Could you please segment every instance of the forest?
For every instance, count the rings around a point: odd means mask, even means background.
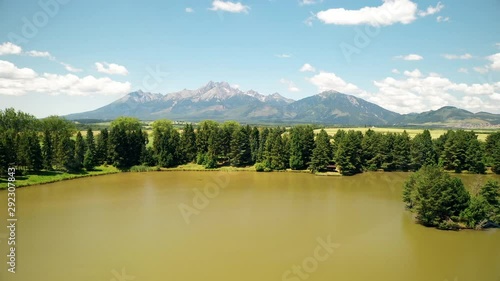
[[[311,125],[301,125],[290,127],[260,127],[245,125],[232,121],[221,123],[209,120],[203,121],[196,125],[186,123],[180,131],[168,120],[155,121],[150,130],[145,130],[142,123],[137,119],[129,117],[121,117],[111,122],[110,127],[95,132],[89,128],[84,136],[77,130],[74,123],[58,116],[51,116],[40,120],[31,115],[10,108],[0,112],[0,172],[3,176],[9,164],[15,164],[19,171],[26,173],[48,170],[75,172],[83,169],[90,170],[99,165],[112,165],[124,171],[138,165],[167,168],[194,162],[211,169],[224,165],[239,167],[254,166],[257,171],[292,170],[307,170],[320,173],[333,165],[341,175],[352,175],[366,171],[415,171],[426,165],[434,165],[459,173],[464,172],[482,174],[490,167],[492,172],[500,174],[500,132],[489,134],[485,142],[479,141],[474,131],[450,130],[436,139],[432,139],[430,132],[426,130],[412,138],[405,131],[401,133],[382,133],[371,130],[365,132],[339,130],[331,137],[322,129],[316,135]]]

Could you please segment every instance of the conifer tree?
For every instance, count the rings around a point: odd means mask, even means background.
[[[332,158],[331,151],[330,139],[326,131],[322,129],[316,137],[315,144],[309,168],[313,173],[318,171],[325,170],[329,164],[329,162]]]

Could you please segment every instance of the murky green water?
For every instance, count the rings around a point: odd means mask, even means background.
[[[500,281],[500,230],[449,232],[426,228],[414,223],[401,202],[401,187],[408,174],[400,173],[369,173],[351,177],[321,177],[308,174],[234,172],[164,172],[118,174],[56,183],[17,190],[17,274],[7,273],[6,227],[0,228],[0,252],[2,257],[0,280],[94,281],[201,280],[261,281],[274,280],[351,280]],[[6,192],[0,192],[0,223],[6,224]],[[465,181],[470,184],[476,176],[464,176]],[[204,198],[203,191],[212,198]]]

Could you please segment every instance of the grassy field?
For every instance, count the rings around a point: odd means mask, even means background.
[[[199,165],[194,163],[187,163],[189,164],[182,165],[172,168],[163,168],[160,170],[165,171],[255,171],[255,170],[254,166],[243,167],[241,168],[234,167],[228,166],[224,166],[214,169],[206,169],[203,165]]]
[[[355,127],[350,128],[325,128],[325,131],[330,135],[334,135],[337,131],[341,129],[346,131],[351,130],[360,131],[364,133],[369,129],[377,132],[386,133],[390,132],[393,133],[402,133],[405,129],[411,138],[412,138],[416,135],[423,132],[424,129],[415,129],[393,128],[382,128],[374,127],[376,128]],[[496,131],[492,130],[474,130],[478,136],[478,140],[484,141],[488,135]],[[432,138],[437,138],[442,135],[446,133],[447,130],[443,129],[429,129]],[[321,130],[319,129],[314,131],[317,133]]]
[[[25,176],[16,176],[16,182],[15,180],[16,187],[19,187],[33,185],[49,183],[65,180],[83,177],[102,175],[116,173],[120,172],[118,169],[112,166],[99,166],[93,171],[83,171],[76,173],[67,173],[56,171],[41,171],[36,174],[32,174]],[[0,189],[7,189],[7,183],[6,179],[1,178],[0,181]]]

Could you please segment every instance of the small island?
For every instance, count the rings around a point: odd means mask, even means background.
[[[427,226],[435,227],[446,230],[455,230],[463,228],[478,229],[496,227],[500,227],[500,184],[496,181],[489,181],[477,190],[467,191],[463,183],[459,178],[450,176],[451,175],[435,165],[423,166],[419,171],[411,175],[404,185],[403,194],[403,200],[410,211],[414,213],[418,223]]]

